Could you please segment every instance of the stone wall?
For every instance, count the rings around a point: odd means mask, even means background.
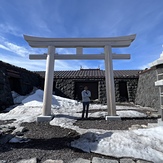
[[[38,74],[28,71],[24,70],[25,71],[20,71],[21,81],[21,93],[19,94],[24,95],[25,95],[31,92],[33,88],[33,87],[37,87],[38,88],[43,89],[44,79],[39,76]]]
[[[106,104],[106,89],[105,80],[104,78],[98,79],[100,78],[94,79],[67,79],[61,78],[63,79],[56,78],[58,79],[54,79],[55,87],[55,94],[60,96],[69,98],[74,99],[75,99],[75,82],[80,81],[80,82],[83,81],[83,82],[88,81],[97,81],[98,83],[98,99],[100,103],[105,104]],[[120,81],[124,81],[127,82],[128,101],[131,102],[135,102],[135,98],[137,89],[138,82],[138,78],[121,78],[117,79],[113,79],[115,80],[115,96],[116,102],[121,102],[119,88],[119,83]]]
[[[0,61],[0,110],[2,110],[9,106],[13,104],[13,100],[11,91],[14,91],[20,94],[21,95],[25,95],[29,93],[30,93],[34,86],[35,87],[42,88],[43,90],[43,78],[42,78],[37,74],[26,70]]]
[[[106,92],[106,88],[105,79],[102,80],[98,82],[99,85],[98,86],[99,90],[98,91],[99,99],[100,103],[105,104],[107,103]]]
[[[75,88],[74,80],[72,79],[54,79],[55,86],[54,91],[56,95],[72,99],[74,99],[74,86]]]
[[[55,86],[54,91],[56,95],[69,98],[71,99],[75,99],[75,82],[79,82],[77,81],[84,82],[94,81],[98,81],[101,79],[85,79],[87,78],[81,79],[83,78],[79,79],[73,79],[75,78],[71,79],[61,78],[56,78],[58,79],[54,79]]]
[[[157,69],[153,68],[141,73],[139,76],[139,79],[137,91],[136,95],[135,104],[148,107],[152,107],[156,109],[157,110],[159,110],[160,106],[159,93],[159,88],[157,87],[155,87],[155,81],[157,81],[156,70]]]
[[[132,79],[128,78],[124,79],[126,78],[122,78],[118,79],[116,78],[114,79],[115,83],[115,98],[116,102],[122,102],[120,97],[119,82],[123,81],[126,82],[127,82],[127,86],[128,100],[126,101],[131,102],[135,102],[136,90],[137,92],[138,79],[136,78],[134,79],[133,77]],[[106,98],[106,89],[105,80],[101,80],[100,82],[99,80],[99,99],[101,102],[101,103],[105,104],[107,99]]]
[[[122,81],[127,83],[127,88],[128,98],[128,102],[135,102],[135,99],[137,90],[138,82],[138,78],[118,78],[120,79],[115,79],[115,92],[116,102],[121,102],[120,93],[119,86],[119,82],[120,82]]]
[[[1,67],[0,70],[0,111],[13,104],[13,100],[10,87],[9,88],[9,83],[8,79],[6,75],[6,71],[4,67]]]

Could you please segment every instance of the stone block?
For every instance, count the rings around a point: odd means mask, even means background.
[[[90,160],[85,159],[81,158],[79,158],[75,160],[74,159],[69,161],[68,163],[90,163]]]
[[[5,144],[11,140],[14,136],[10,134],[4,134],[6,135],[2,135],[0,138],[0,144]]]
[[[37,163],[37,158],[33,158],[29,159],[23,159],[17,162],[18,163]]]
[[[97,157],[93,157],[92,162],[93,163],[120,163],[116,160],[108,159],[99,158]]]
[[[5,160],[0,160],[0,163],[7,163],[7,161]]]
[[[134,163],[136,162],[129,158],[122,158],[124,159],[120,159],[120,163]]]
[[[64,163],[63,160],[55,160],[49,159],[43,162],[44,163]]]
[[[136,163],[152,163],[154,162],[143,160],[137,160]]]
[[[38,122],[51,121],[53,117],[54,116],[44,116],[42,115],[37,117],[37,122]]]
[[[121,117],[119,116],[107,116],[106,115],[105,120],[110,120],[121,121]]]

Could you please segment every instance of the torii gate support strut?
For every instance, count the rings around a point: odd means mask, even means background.
[[[119,37],[99,38],[48,38],[36,37],[24,35],[24,39],[28,42],[31,47],[38,48],[48,48],[48,53],[46,54],[32,54],[28,57],[31,59],[45,59],[47,60],[46,65],[45,82],[44,89],[43,106],[42,115],[36,118],[38,122],[43,121],[50,121],[52,118],[51,112],[52,94],[53,85],[54,71],[54,61],[59,59],[60,60],[68,60],[66,59],[73,60],[71,59],[80,60],[98,60],[102,59],[105,60],[105,72],[106,90],[107,102],[108,116],[106,116],[106,120],[109,119],[120,119],[120,117],[116,115],[115,94],[114,81],[113,70],[112,59],[130,59],[130,54],[118,54],[112,53],[112,48],[125,47],[126,47],[130,46],[131,42],[135,40],[136,35],[123,36]],[[104,54],[83,54],[83,48],[93,48],[91,47],[100,48],[104,48]],[[59,54],[55,53],[55,48],[76,48],[76,54]]]

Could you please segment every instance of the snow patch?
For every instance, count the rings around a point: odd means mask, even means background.
[[[158,163],[163,162],[163,136],[163,127],[156,127],[148,129],[142,129],[127,131],[122,130],[115,131],[111,130],[111,131],[95,129],[83,129],[73,125],[77,119],[81,117],[82,105],[81,103],[74,100],[72,100],[53,95],[52,98],[52,114],[54,115],[54,119],[49,123],[52,125],[57,125],[65,128],[69,128],[75,130],[82,135],[79,139],[72,142],[72,146],[88,152],[93,152],[105,155],[119,157],[131,157],[143,159],[151,161]],[[8,112],[0,114],[0,119],[4,120],[17,119],[12,123],[16,126],[20,125],[23,122],[34,122],[38,116],[42,114],[43,98],[43,90],[36,90],[35,93],[31,94],[23,100],[19,99],[22,104],[14,108]],[[123,117],[145,117],[146,115],[142,113],[135,111],[143,108],[139,107],[123,106],[116,106],[117,114]],[[89,117],[103,117],[107,114],[106,105],[100,105],[90,104],[90,110],[95,110],[95,113],[89,113]],[[12,142],[19,142],[18,138],[13,138]],[[15,94],[14,93],[14,97],[20,97]]]

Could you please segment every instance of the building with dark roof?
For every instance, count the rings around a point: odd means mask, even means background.
[[[133,102],[138,105],[150,107],[154,108],[158,111],[160,108],[160,103],[159,88],[154,85],[157,80],[157,73],[163,72],[163,65],[159,65],[143,71],[141,70],[114,70],[115,92],[116,102]],[[106,98],[105,75],[105,71],[98,69],[79,69],[81,70],[63,71],[54,71],[54,79],[53,90],[55,94],[60,96],[78,100],[81,100],[81,92],[86,84],[92,93],[92,100],[101,103],[106,103]],[[42,71],[38,72],[32,72],[22,68],[14,66],[10,64],[0,61],[0,110],[2,110],[9,106],[13,104],[12,90],[18,93],[21,95],[25,95],[29,93],[33,88],[33,87],[37,87],[43,89],[43,84],[45,76],[45,72]]]
[[[9,106],[13,105],[14,103],[12,95],[12,91],[16,92],[21,95],[25,95],[31,92],[33,88],[34,87],[43,88],[43,78],[40,77],[40,75],[22,68],[14,66],[10,64],[0,61],[0,110],[2,110]]]
[[[86,85],[88,86],[90,91],[91,91],[92,95],[91,99],[99,102],[100,103],[106,103],[106,97],[105,76],[105,72],[104,70],[96,69],[79,69],[81,70],[65,71],[54,71],[54,79],[53,90],[55,93],[57,95],[73,99],[80,100],[81,100],[81,92]],[[139,74],[140,70],[114,70],[115,91],[116,99],[117,102],[134,102],[138,83]],[[36,72],[39,74],[44,78],[45,76],[45,72]]]

